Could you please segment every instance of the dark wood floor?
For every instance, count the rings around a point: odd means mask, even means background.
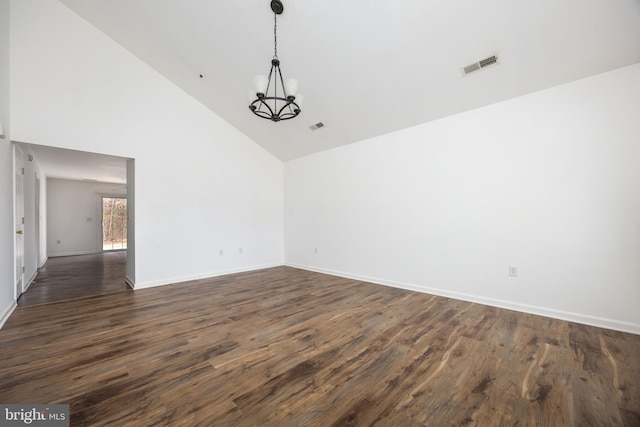
[[[25,306],[82,297],[131,290],[125,281],[126,271],[126,251],[119,251],[115,252],[106,252],[98,254],[49,258],[43,267],[39,269],[38,274],[34,281],[18,300],[18,306]]]
[[[131,292],[120,292],[53,303],[17,308],[0,333],[0,403],[70,403],[73,425],[264,426],[640,426],[640,336],[611,331],[464,302],[283,267]]]

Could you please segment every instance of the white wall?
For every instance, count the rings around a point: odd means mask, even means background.
[[[47,179],[48,200],[47,215],[48,232],[47,237],[49,257],[98,253],[102,253],[101,202],[103,196],[117,196],[126,197],[126,191],[121,184],[90,182],[58,179]]]
[[[596,325],[640,333],[640,64],[358,143],[285,163],[285,236],[286,264],[352,277]],[[508,265],[518,266],[519,278],[508,278]]]
[[[11,132],[10,115],[9,46],[9,20],[10,0],[0,0],[0,121],[5,129],[6,139],[0,139],[0,197],[1,201],[0,206],[0,328],[15,306],[14,287],[14,263],[13,196],[13,151],[10,139]]]
[[[283,203],[286,217],[286,258],[288,264],[574,320],[640,333],[640,205],[639,195],[640,69],[637,65],[287,163],[284,202],[282,163],[59,3],[51,0],[15,0],[11,2],[10,125],[13,140],[120,156],[135,159],[135,287],[143,287],[283,263]],[[10,307],[8,279],[13,263],[10,207],[0,206],[0,307]],[[3,196],[11,194],[11,158],[7,140],[0,140],[0,187]],[[1,119],[7,120],[7,77],[0,73]],[[2,35],[6,35],[6,0],[0,0],[0,19]],[[7,70],[6,39],[2,39],[1,70]],[[507,278],[507,265],[519,266],[519,278]]]
[[[136,282],[135,267],[135,250],[136,246],[135,241],[135,216],[135,161],[132,159],[127,159],[127,207],[128,214],[127,225],[127,243],[128,251],[127,256],[126,279],[130,286],[134,287]]]
[[[45,0],[13,0],[11,4],[11,118],[13,139],[24,142],[114,155],[135,159],[135,287],[143,287],[232,272],[282,264],[284,259],[283,230],[283,163],[274,157],[57,1]]]

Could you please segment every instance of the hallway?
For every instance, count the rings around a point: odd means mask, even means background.
[[[27,306],[88,296],[132,290],[125,282],[126,268],[126,251],[116,251],[97,254],[49,258],[36,277],[34,281],[28,289],[18,300],[18,307]]]

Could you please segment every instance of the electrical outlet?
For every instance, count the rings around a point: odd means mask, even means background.
[[[239,254],[243,254],[243,249],[241,246],[239,249]]]
[[[318,248],[316,246],[315,248],[315,254],[319,253],[318,252]]]
[[[515,266],[509,266],[508,269],[508,273],[509,277],[518,277],[518,268]]]
[[[219,250],[219,255],[222,256],[224,255],[224,250],[222,249]]]

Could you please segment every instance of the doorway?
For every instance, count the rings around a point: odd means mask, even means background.
[[[36,268],[40,268],[41,258],[41,249],[40,210],[40,180],[36,174],[35,183],[35,226],[36,258]]]
[[[103,196],[101,205],[102,207],[102,245],[103,251],[127,250],[127,199],[120,197],[109,197]]]
[[[24,276],[24,185],[24,156],[22,151],[19,147],[15,146],[14,166],[15,172],[15,204],[14,208],[15,230],[15,298],[17,300],[23,292]]]
[[[135,163],[134,159],[25,143],[14,142],[14,216],[15,244],[14,251],[15,273],[14,293],[19,305],[34,303],[37,294],[37,303],[59,300],[64,297],[95,295],[115,290],[134,288],[135,284]],[[72,206],[79,195],[73,192],[70,200],[67,193],[51,198],[48,176],[67,181],[109,183],[109,187],[98,187],[82,194],[82,206],[88,206],[86,214],[80,215],[89,222],[93,221],[89,229],[65,228],[65,224],[51,223],[51,213],[61,206]],[[106,249],[101,235],[102,196],[119,199],[111,202],[114,208],[113,215],[107,215],[107,219],[113,219]],[[37,272],[37,279],[25,291],[25,260],[31,260],[27,266],[29,274]],[[89,278],[81,275],[82,267],[99,274],[100,282],[95,277]],[[65,261],[70,262],[60,276],[53,274]],[[87,250],[96,258],[85,260],[70,255],[85,255]],[[64,249],[58,248],[60,235],[68,237]],[[25,228],[23,217],[27,219],[27,227],[33,222],[35,232],[26,234],[32,227]],[[90,233],[89,237],[74,238],[80,233]],[[81,245],[88,241],[89,249]],[[69,288],[62,292],[62,285]],[[86,286],[88,282],[97,286]]]

